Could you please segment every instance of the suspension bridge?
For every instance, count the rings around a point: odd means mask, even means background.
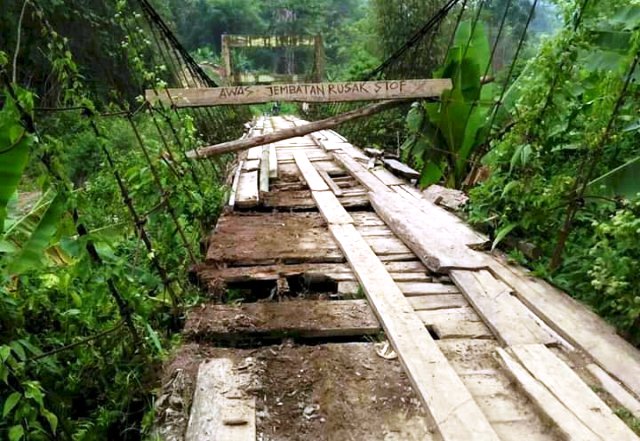
[[[153,51],[172,73],[160,83],[136,85],[146,90],[144,103],[138,109],[99,113],[85,108],[56,109],[40,108],[35,112],[82,111],[91,123],[136,231],[177,312],[181,308],[182,284],[156,251],[146,224],[151,213],[162,211],[184,249],[192,279],[201,287],[207,301],[187,311],[183,344],[167,364],[157,406],[156,432],[166,440],[292,440],[296,439],[411,440],[634,440],[639,439],[614,411],[621,406],[640,418],[640,353],[588,308],[490,248],[490,240],[415,187],[415,171],[356,145],[372,116],[391,106],[407,106],[408,98],[436,102],[453,86],[449,78],[433,78],[435,69],[454,46],[454,35],[468,12],[467,1],[449,1],[391,57],[357,83],[321,83],[322,61],[316,61],[313,84],[217,85],[192,58],[146,0],[138,0],[134,17],[153,39]],[[203,241],[203,256],[188,243],[188,227],[172,205],[173,192],[157,172],[161,165],[169,170],[175,182],[188,180],[194,193],[206,186],[208,179],[228,176],[231,191],[216,225]],[[161,196],[157,206],[147,211],[140,210],[100,130],[100,118],[125,118],[153,174],[152,186]],[[245,105],[276,100],[311,103],[310,122],[293,115],[250,117]],[[475,107],[488,106],[492,127],[507,92],[527,30],[525,26],[497,100],[487,105],[478,98],[471,105],[464,130]],[[137,117],[145,112],[150,114],[164,144],[154,153],[138,129]],[[136,335],[131,309],[113,281],[108,286],[127,327]],[[210,146],[194,144],[180,127],[192,122]],[[215,155],[237,151],[231,170],[225,169]],[[302,42],[321,54],[321,38],[309,38]],[[496,32],[490,56],[496,53],[505,19]],[[91,241],[86,247],[98,265],[103,263]],[[491,62],[477,80],[489,82]],[[232,77],[230,54],[225,54],[225,72]],[[38,132],[32,118],[25,112],[30,131]],[[359,108],[360,102],[386,101]],[[536,0],[528,16],[527,27],[535,11]],[[480,13],[468,18],[475,27]],[[88,234],[77,221],[78,235]],[[552,102],[553,87],[545,97]]]

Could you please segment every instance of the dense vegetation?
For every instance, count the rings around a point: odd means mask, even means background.
[[[159,363],[177,340],[184,309],[199,300],[198,289],[187,282],[187,269],[200,255],[200,240],[217,216],[225,194],[225,163],[183,161],[184,151],[204,141],[234,137],[249,113],[229,107],[216,113],[152,112],[140,107],[139,95],[145,87],[182,84],[189,79],[182,55],[169,47],[137,1],[0,1],[5,19],[0,25],[0,433],[2,439],[139,439],[146,436],[154,415],[150,412]],[[565,0],[539,1],[531,16],[532,0],[469,1],[467,11],[459,17],[456,9],[421,43],[378,77],[453,77],[455,87],[438,103],[419,103],[381,115],[350,129],[356,143],[402,150],[404,158],[422,171],[421,185],[438,183],[470,190],[469,218],[493,234],[496,245],[526,241],[535,245],[536,253],[511,253],[594,308],[636,344],[640,343],[640,204],[637,181],[639,171],[637,58],[640,41],[640,8],[636,0],[604,1]],[[153,0],[154,5],[187,49],[216,79],[221,34],[322,34],[325,45],[330,80],[362,78],[405,43],[446,1],[384,0]],[[297,73],[310,73],[313,55],[304,49],[237,51],[234,65],[248,71],[283,72],[292,58]]]

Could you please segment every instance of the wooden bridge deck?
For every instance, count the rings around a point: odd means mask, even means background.
[[[632,440],[639,439],[613,412],[623,406],[640,417],[640,354],[590,311],[550,285],[529,276],[524,269],[510,265],[500,256],[481,251],[487,240],[450,213],[428,202],[409,183],[377,165],[334,131],[327,131],[248,150],[240,159],[228,205],[209,241],[205,262],[196,271],[212,298],[212,302],[190,312],[184,334],[188,342],[169,367],[169,378],[186,374],[182,393],[194,399],[187,422],[188,406],[183,406],[172,424],[186,430],[186,439],[247,440],[556,440]],[[247,137],[305,123],[293,117],[259,118]],[[384,338],[390,342],[395,354],[384,347]]]

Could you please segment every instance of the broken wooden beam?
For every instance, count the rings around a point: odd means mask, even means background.
[[[388,158],[384,158],[383,162],[386,168],[387,168],[395,174],[403,177],[409,180],[415,179],[419,179],[420,173],[403,163],[395,159]]]
[[[218,155],[226,153],[241,151],[254,147],[276,142],[291,138],[304,136],[315,131],[327,129],[335,127],[346,122],[370,116],[393,107],[403,104],[407,100],[393,100],[373,104],[332,117],[317,121],[308,124],[261,135],[226,142],[211,146],[203,147],[186,153],[187,157],[192,159]]]

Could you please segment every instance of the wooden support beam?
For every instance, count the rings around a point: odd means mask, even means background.
[[[405,80],[329,83],[287,84],[277,84],[265,86],[242,86],[207,88],[167,89],[167,94],[158,94],[153,90],[147,90],[145,94],[147,101],[154,105],[159,102],[178,107],[192,107],[266,103],[274,101],[301,102],[336,102],[369,101],[427,98],[441,97],[441,93],[452,88],[451,79],[425,79],[423,80]]]
[[[400,100],[386,101],[373,104],[333,117],[318,121],[312,122],[306,125],[281,130],[276,132],[250,137],[243,139],[230,141],[215,145],[192,150],[186,153],[187,157],[193,159],[204,157],[245,150],[250,148],[280,141],[291,138],[304,136],[308,134],[316,131],[334,127],[347,122],[369,116],[399,105],[406,101]]]

